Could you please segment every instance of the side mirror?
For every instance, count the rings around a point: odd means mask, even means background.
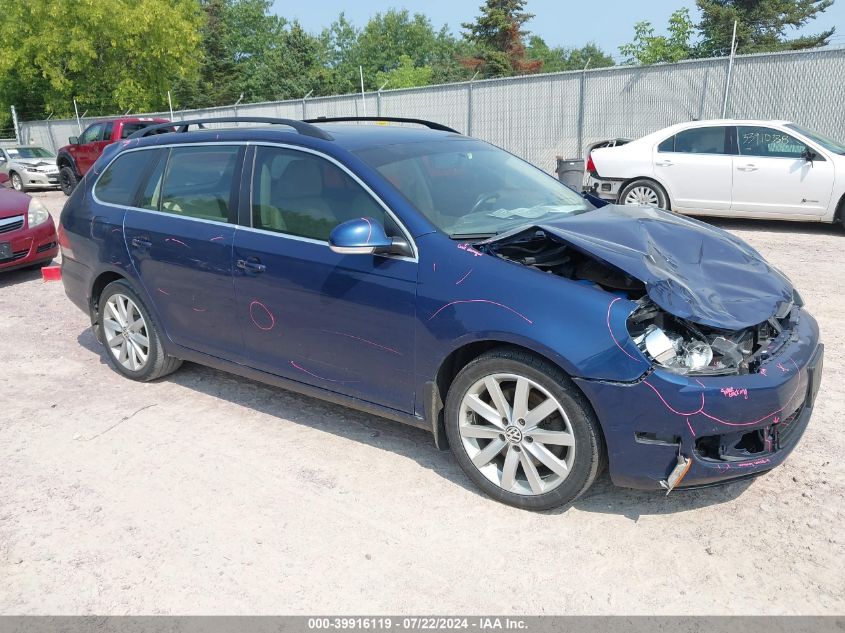
[[[363,217],[344,222],[336,226],[332,231],[329,238],[329,244],[332,251],[341,254],[374,254],[378,252],[389,252],[393,244],[393,240],[387,236],[382,226],[375,219]]]
[[[817,156],[817,153],[806,146],[801,155],[804,160],[808,162],[812,162]]]
[[[70,136],[68,140],[69,140],[69,144],[74,145],[75,145],[79,143],[79,140],[77,136]]]

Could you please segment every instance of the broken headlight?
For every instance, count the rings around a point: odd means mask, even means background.
[[[777,334],[766,324],[734,332],[701,326],[670,315],[648,301],[628,318],[628,329],[633,341],[648,359],[666,369],[678,374],[717,375],[748,373],[755,371],[764,355],[764,349]]]

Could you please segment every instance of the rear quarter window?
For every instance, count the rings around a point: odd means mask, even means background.
[[[105,170],[94,187],[94,194],[100,201],[118,205],[133,206],[140,181],[154,155],[154,151],[150,150],[124,153],[118,156]]]

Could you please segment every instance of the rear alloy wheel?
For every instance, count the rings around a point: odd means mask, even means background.
[[[484,354],[461,371],[449,391],[446,408],[446,429],[452,449],[465,472],[491,497],[517,507],[540,510],[552,508],[572,501],[585,491],[594,480],[603,463],[604,450],[597,424],[583,396],[562,372],[541,359],[519,351],[504,349]]]
[[[130,371],[139,371],[143,369],[149,360],[149,341],[147,325],[137,306],[128,296],[116,293],[110,296],[105,305],[103,317],[103,329],[108,349],[116,361]]]
[[[619,196],[620,204],[627,205],[650,206],[668,210],[668,197],[662,187],[650,180],[640,179],[631,183],[623,189]]]
[[[11,182],[13,187],[16,191],[25,192],[25,186],[22,179],[20,175],[12,171],[11,176]]]
[[[74,171],[71,167],[65,166],[60,169],[59,180],[61,189],[66,196],[70,196],[73,192],[78,183],[77,177]]]
[[[140,381],[149,381],[159,378],[176,370],[181,364],[181,360],[167,356],[164,352],[156,326],[149,312],[127,282],[120,280],[110,283],[102,292],[99,304],[99,319],[100,337],[106,348],[106,352],[110,365],[120,373],[129,378]]]

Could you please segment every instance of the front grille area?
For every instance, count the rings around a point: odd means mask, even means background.
[[[775,425],[778,448],[781,448],[790,444],[790,440],[799,427],[798,420],[805,407],[803,405],[792,414]]]
[[[23,227],[24,221],[24,215],[16,216],[10,218],[0,219],[0,233],[6,233],[17,230]]]
[[[37,250],[37,254],[51,249],[55,247],[56,246],[56,242],[50,242],[45,244],[38,246]]]
[[[21,251],[13,252],[12,256],[8,258],[0,259],[0,264],[5,264],[13,262],[19,260],[23,258],[28,254],[29,250],[25,250]]]

